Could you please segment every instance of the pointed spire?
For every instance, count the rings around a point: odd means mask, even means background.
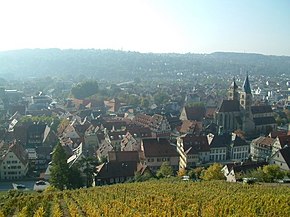
[[[233,79],[233,81],[230,87],[234,89],[238,89],[238,87],[235,80],[235,76]]]
[[[249,83],[248,72],[247,75],[243,85],[244,91],[246,94],[251,94],[250,81]]]

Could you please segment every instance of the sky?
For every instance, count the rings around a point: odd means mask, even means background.
[[[78,49],[89,48],[161,53],[210,53],[219,51],[232,52],[259,53],[269,55],[285,55],[290,56],[290,0],[24,0],[0,0],[0,51],[28,48],[45,48]]]

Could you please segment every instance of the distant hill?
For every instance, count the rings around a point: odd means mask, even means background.
[[[0,77],[4,77],[7,79],[13,79],[29,77],[58,76],[62,77],[81,76],[109,79],[119,79],[128,76],[142,76],[150,74],[159,76],[165,73],[169,76],[181,72],[184,74],[191,73],[203,73],[203,72],[215,74],[238,74],[241,70],[263,75],[290,74],[290,57],[286,56],[268,56],[259,54],[237,53],[218,52],[210,54],[163,54],[145,53],[108,50],[85,49],[79,50],[69,49],[65,50],[55,49],[25,49],[21,50],[7,51],[0,52]]]

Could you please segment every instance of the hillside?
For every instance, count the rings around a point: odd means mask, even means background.
[[[84,76],[88,78],[121,80],[125,77],[140,77],[150,74],[157,77],[165,74],[170,77],[174,77],[178,72],[187,75],[204,73],[225,75],[230,73],[235,75],[247,71],[257,75],[272,75],[290,74],[290,57],[282,56],[268,56],[259,54],[233,53],[218,52],[210,54],[160,54],[118,51],[112,50],[100,50],[90,49],[76,50],[70,49],[66,50],[54,49],[23,49],[25,50],[6,51],[0,52],[0,77],[7,79],[15,79],[31,77],[56,76],[66,78]]]
[[[260,185],[246,185],[234,183],[216,182],[199,182],[201,183],[174,181],[170,179],[168,180],[122,184],[71,191],[55,192],[18,194],[18,196],[10,192],[10,197],[1,198],[0,216],[20,216],[104,216],[108,217],[123,216],[154,216],[158,217],[163,216],[249,216],[290,216],[290,188],[280,186],[272,187]]]

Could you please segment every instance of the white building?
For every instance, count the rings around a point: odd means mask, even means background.
[[[25,149],[19,144],[15,141],[9,144],[4,144],[3,141],[0,145],[0,179],[3,180],[16,180],[25,177],[28,171],[28,155]]]

